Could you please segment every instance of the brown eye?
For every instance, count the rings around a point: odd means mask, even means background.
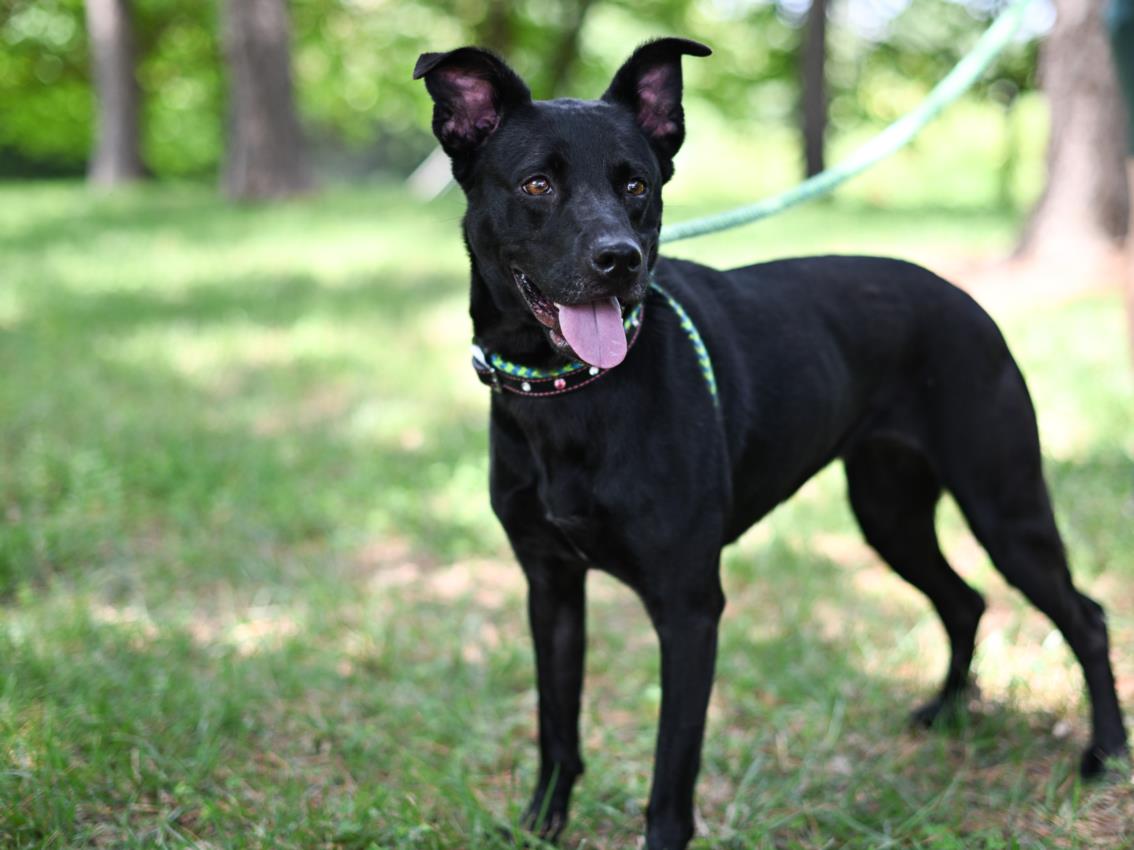
[[[628,182],[625,186],[625,192],[630,195],[638,197],[645,194],[647,187],[644,181],[635,179]]]
[[[522,184],[522,191],[530,195],[537,196],[551,194],[552,188],[549,180],[542,176],[537,176],[531,178]]]

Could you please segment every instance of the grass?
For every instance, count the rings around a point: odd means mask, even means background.
[[[0,847],[503,848],[494,824],[516,819],[534,776],[534,695],[520,575],[486,503],[485,395],[467,367],[466,271],[458,237],[459,199],[417,206],[392,185],[333,191],[318,199],[269,208],[225,206],[200,186],[164,187],[99,198],[70,183],[0,186]],[[1072,775],[1086,733],[1079,675],[1057,634],[1002,585],[948,503],[943,509],[944,541],[953,563],[991,598],[977,663],[983,694],[969,720],[947,734],[908,732],[904,713],[933,689],[946,660],[939,627],[926,604],[863,547],[844,506],[838,470],[827,470],[726,555],[727,613],[699,792],[700,848],[1074,848],[1131,846],[1134,798],[1129,781],[1084,788]],[[1118,296],[1093,296],[1064,304],[1019,304],[998,314],[1036,395],[1061,522],[1080,582],[1110,608],[1116,670],[1125,704],[1134,704],[1133,405]],[[586,764],[565,847],[634,847],[642,825],[658,699],[656,650],[646,618],[631,594],[600,574],[591,578],[591,629],[584,727]],[[683,255],[742,259],[839,247],[924,258],[993,253],[1009,244],[1019,216],[988,205],[888,203],[878,187],[790,213],[755,229],[679,246]],[[693,212],[746,191],[694,182],[675,186],[674,219]]]

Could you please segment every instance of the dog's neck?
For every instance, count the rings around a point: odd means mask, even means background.
[[[541,326],[527,310],[504,310],[495,301],[487,283],[479,271],[474,257],[471,264],[470,315],[472,319],[474,338],[483,349],[496,353],[509,361],[539,368],[549,368],[566,364],[571,361],[555,349],[548,340]]]

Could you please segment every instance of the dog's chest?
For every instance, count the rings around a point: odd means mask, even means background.
[[[640,474],[640,467],[634,462],[618,465],[618,452],[609,432],[605,441],[583,436],[576,440],[532,440],[530,466],[534,479],[539,514],[570,544],[575,553],[604,568],[622,548],[620,538],[633,523],[629,518],[635,507],[627,501],[627,479]]]
[[[616,514],[596,502],[585,504],[552,501],[553,508],[545,509],[545,519],[559,532],[559,536],[575,556],[591,565],[617,576],[623,576],[632,562],[638,560],[629,555],[633,548],[626,539],[627,529],[612,519]]]
[[[494,501],[505,528],[513,539],[526,537],[538,525],[555,532],[551,537],[594,566],[621,577],[662,550],[685,548],[689,535],[719,538],[719,513],[726,501],[719,443],[712,438],[710,407],[704,417],[682,415],[687,407],[672,407],[662,392],[645,390],[650,383],[626,381],[588,388],[555,405],[517,404],[505,408],[506,399],[499,402],[494,453],[502,473],[496,476]],[[703,392],[701,384],[693,383],[693,390]]]
[[[602,535],[603,517],[610,513],[610,506],[602,504],[602,495],[595,481],[599,471],[584,465],[574,465],[569,462],[548,462],[542,459],[537,465],[537,490],[541,510],[545,519],[559,530],[577,548],[585,552],[594,545],[594,538]]]

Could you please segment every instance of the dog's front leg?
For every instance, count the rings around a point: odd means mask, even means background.
[[[525,827],[550,840],[557,838],[565,823],[572,787],[584,768],[579,749],[578,725],[583,674],[585,638],[585,568],[577,562],[544,557],[521,557],[529,585],[529,618],[535,649],[537,672],[540,762],[538,783],[524,818]]]
[[[652,788],[647,813],[647,850],[683,850],[694,833],[693,800],[716,657],[718,623],[725,604],[715,565],[698,586],[668,587],[664,593],[647,596],[645,602],[658,634],[661,653],[662,699]]]

